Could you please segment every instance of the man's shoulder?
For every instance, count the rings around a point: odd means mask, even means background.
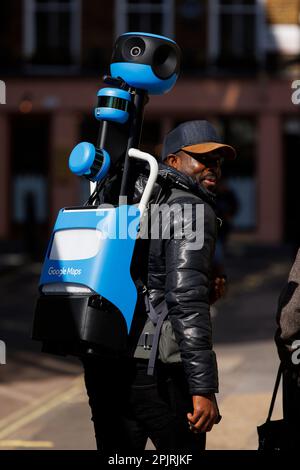
[[[182,204],[180,205],[189,204],[204,204],[208,211],[214,214],[215,212],[211,204],[199,195],[194,193],[190,191],[186,191],[182,189],[177,188],[173,188],[169,196],[164,202],[170,205],[173,204]]]
[[[201,196],[188,191],[181,190],[176,188],[171,194],[165,202],[165,203],[173,212],[176,206],[184,218],[184,224],[190,219],[192,213],[192,221],[198,220],[199,217],[204,217],[205,224],[206,228],[209,227],[215,232],[217,225],[217,217],[214,208],[203,198]],[[197,207],[201,206],[204,208],[203,212],[198,212]],[[186,208],[192,209],[192,212]]]
[[[192,193],[191,191],[178,188],[172,188],[169,195],[165,201],[167,204],[171,203],[175,201],[186,201],[188,200],[198,202],[204,202],[201,197],[196,194]]]

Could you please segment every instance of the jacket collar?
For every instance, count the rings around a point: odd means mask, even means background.
[[[189,191],[198,196],[215,208],[216,202],[216,198],[215,194],[208,190],[202,185],[198,184],[193,178],[178,171],[174,168],[159,162],[159,176],[166,180],[168,180],[172,187],[177,187],[184,190]]]

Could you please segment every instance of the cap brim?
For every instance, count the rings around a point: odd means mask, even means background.
[[[228,145],[220,143],[212,142],[208,142],[204,143],[201,143],[193,145],[182,147],[182,150],[192,153],[198,154],[202,154],[210,152],[218,149],[222,151],[222,156],[226,159],[232,160],[236,158],[236,152],[234,148]]]

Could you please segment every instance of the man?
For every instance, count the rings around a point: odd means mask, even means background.
[[[189,121],[178,126],[164,138],[158,182],[154,192],[154,201],[169,204],[170,210],[173,204],[183,208],[188,205],[193,211],[183,211],[182,226],[204,231],[203,243],[198,246],[193,244],[197,235],[193,230],[179,238],[174,235],[179,218],[171,217],[170,238],[150,239],[148,253],[144,250],[137,251],[135,259],[146,260],[147,272],[142,274],[142,266],[139,275],[147,286],[152,307],[159,310],[160,305],[165,304],[168,316],[162,328],[158,356],[153,377],[147,374],[148,362],[138,349],[148,349],[148,343],[137,347],[133,358],[121,360],[85,360],[85,378],[95,427],[97,446],[105,452],[121,451],[128,452],[138,452],[143,450],[149,436],[158,451],[196,451],[205,449],[205,435],[219,419],[215,395],[218,391],[217,363],[212,347],[210,312],[210,299],[215,300],[222,289],[222,283],[217,284],[210,292],[210,274],[213,261],[217,224],[214,208],[217,185],[221,175],[221,160],[235,158],[235,149],[223,144],[212,126],[206,121]],[[204,206],[204,227],[197,227],[197,205]],[[136,196],[143,190],[146,178],[140,177],[136,184]],[[140,302],[136,310],[136,320],[142,318]],[[142,338],[149,338],[147,332]],[[137,321],[131,329],[136,329]]]

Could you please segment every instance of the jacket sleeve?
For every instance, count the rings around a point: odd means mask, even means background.
[[[300,308],[299,310],[300,302],[300,249],[299,249],[295,260],[289,275],[288,281],[281,292],[278,302],[278,306],[276,318],[278,326],[278,328],[275,334],[275,340],[280,358],[283,362],[290,363],[292,351],[293,351],[292,346],[293,341],[300,338]]]
[[[218,377],[216,357],[212,347],[212,333],[209,304],[209,276],[212,264],[216,237],[216,217],[211,207],[206,204],[197,204],[192,202],[192,217],[185,211],[183,216],[184,226],[184,232],[178,237],[180,230],[177,226],[180,221],[180,217],[174,216],[171,226],[171,236],[165,240],[166,272],[165,297],[169,312],[169,316],[179,348],[183,365],[189,386],[189,390],[192,395],[214,392],[218,392]],[[190,201],[184,200],[185,205]]]

